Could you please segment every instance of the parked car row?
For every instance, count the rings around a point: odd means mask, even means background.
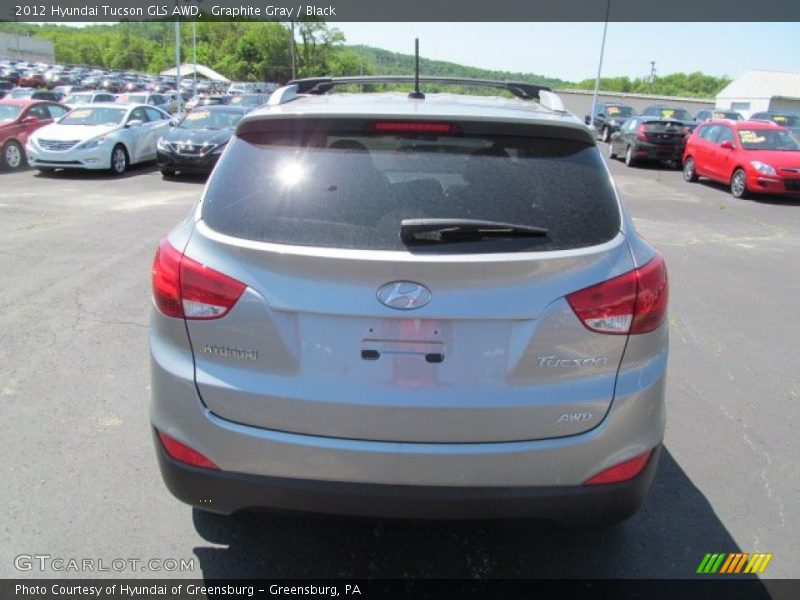
[[[710,121],[704,124],[688,139],[683,156],[683,177],[688,182],[694,182],[703,177],[728,185],[731,193],[736,198],[746,198],[755,193],[760,194],[800,196],[800,141],[790,130],[776,123],[765,121],[730,121]]]
[[[117,175],[124,173],[131,164],[157,159],[163,175],[170,178],[178,172],[207,173],[211,171],[240,119],[253,107],[247,104],[233,105],[202,105],[175,119],[165,107],[150,103],[152,94],[132,94],[123,99],[111,97],[109,102],[101,92],[84,95],[72,105],[43,100],[17,99],[0,99],[0,167],[12,170],[20,169],[25,163],[45,174],[60,169],[106,169]]]
[[[701,123],[691,133],[685,121],[654,116],[639,116],[628,119],[621,130],[610,136],[608,147],[608,158],[623,157],[626,165],[634,166],[643,161],[662,161],[682,168],[686,182],[694,182],[702,177],[726,184],[735,198],[746,198],[754,194],[800,196],[800,139],[797,127],[786,127],[799,124],[792,115],[758,113],[759,119],[713,119]]]
[[[4,60],[0,62],[0,79],[17,86],[55,90],[64,87],[81,87],[85,89],[96,89],[116,94],[128,92],[143,91],[164,92],[177,87],[175,77],[162,75],[143,74],[131,71],[119,71],[95,68],[77,65],[49,65],[45,63],[30,63],[25,61]],[[191,77],[182,79],[182,86],[189,90],[196,88],[199,93],[226,93],[229,87],[227,83]]]
[[[672,121],[681,121],[691,132],[698,124],[711,120],[718,120],[722,119],[740,121],[745,119],[738,111],[724,109],[700,110],[693,117],[685,108],[665,105],[655,105],[647,107],[638,115],[633,107],[622,103],[598,103],[595,107],[593,121],[590,115],[585,115],[585,124],[593,125],[603,142],[609,142],[613,134],[621,129],[629,119],[636,117],[655,117]],[[755,121],[771,121],[791,129],[796,132],[800,132],[800,116],[774,111],[765,111],[752,114],[748,120]]]

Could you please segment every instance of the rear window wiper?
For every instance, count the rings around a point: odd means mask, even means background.
[[[484,220],[434,218],[432,219],[405,219],[401,221],[400,237],[405,245],[432,243],[444,243],[490,239],[533,237],[542,237],[548,235],[548,229],[532,226]]]

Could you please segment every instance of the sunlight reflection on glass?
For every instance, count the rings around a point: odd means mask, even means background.
[[[276,174],[279,180],[286,186],[293,186],[300,182],[304,176],[304,170],[298,162],[287,162],[282,164],[277,167]]]

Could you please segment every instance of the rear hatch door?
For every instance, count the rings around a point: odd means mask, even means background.
[[[374,133],[366,123],[306,123],[299,131],[241,133],[234,139],[211,179],[203,204],[202,216],[185,254],[249,286],[229,314],[220,319],[186,321],[196,360],[196,382],[204,403],[219,417],[256,427],[327,437],[405,442],[484,442],[540,439],[574,435],[599,425],[610,405],[627,336],[595,333],[584,327],[571,308],[566,295],[628,271],[634,267],[626,239],[620,232],[619,205],[594,143],[529,135],[492,135],[461,124],[457,135],[424,132]],[[404,243],[400,238],[403,219],[481,219],[543,227],[547,235]]]

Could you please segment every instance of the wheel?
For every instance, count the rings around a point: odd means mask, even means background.
[[[115,175],[121,175],[126,171],[129,165],[129,160],[128,155],[124,147],[120,143],[113,148],[111,156],[111,173]]]
[[[631,167],[635,166],[636,160],[633,155],[633,148],[629,145],[626,150],[625,157],[625,162],[626,166]]]
[[[746,172],[742,169],[737,169],[733,175],[730,184],[730,191],[733,196],[738,199],[746,199],[749,195],[746,180]]]
[[[3,166],[11,170],[16,170],[20,168],[24,165],[25,161],[24,151],[19,143],[13,140],[9,140],[3,148],[2,161]]]
[[[685,162],[683,166],[683,177],[686,182],[695,182],[699,179],[695,169],[695,162],[692,157],[688,157]]]
[[[176,171],[171,169],[161,169],[160,171],[162,175],[163,178],[166,179],[174,177],[176,173]]]
[[[608,143],[610,139],[610,133],[607,127],[603,127],[601,134],[601,139],[604,143]]]

